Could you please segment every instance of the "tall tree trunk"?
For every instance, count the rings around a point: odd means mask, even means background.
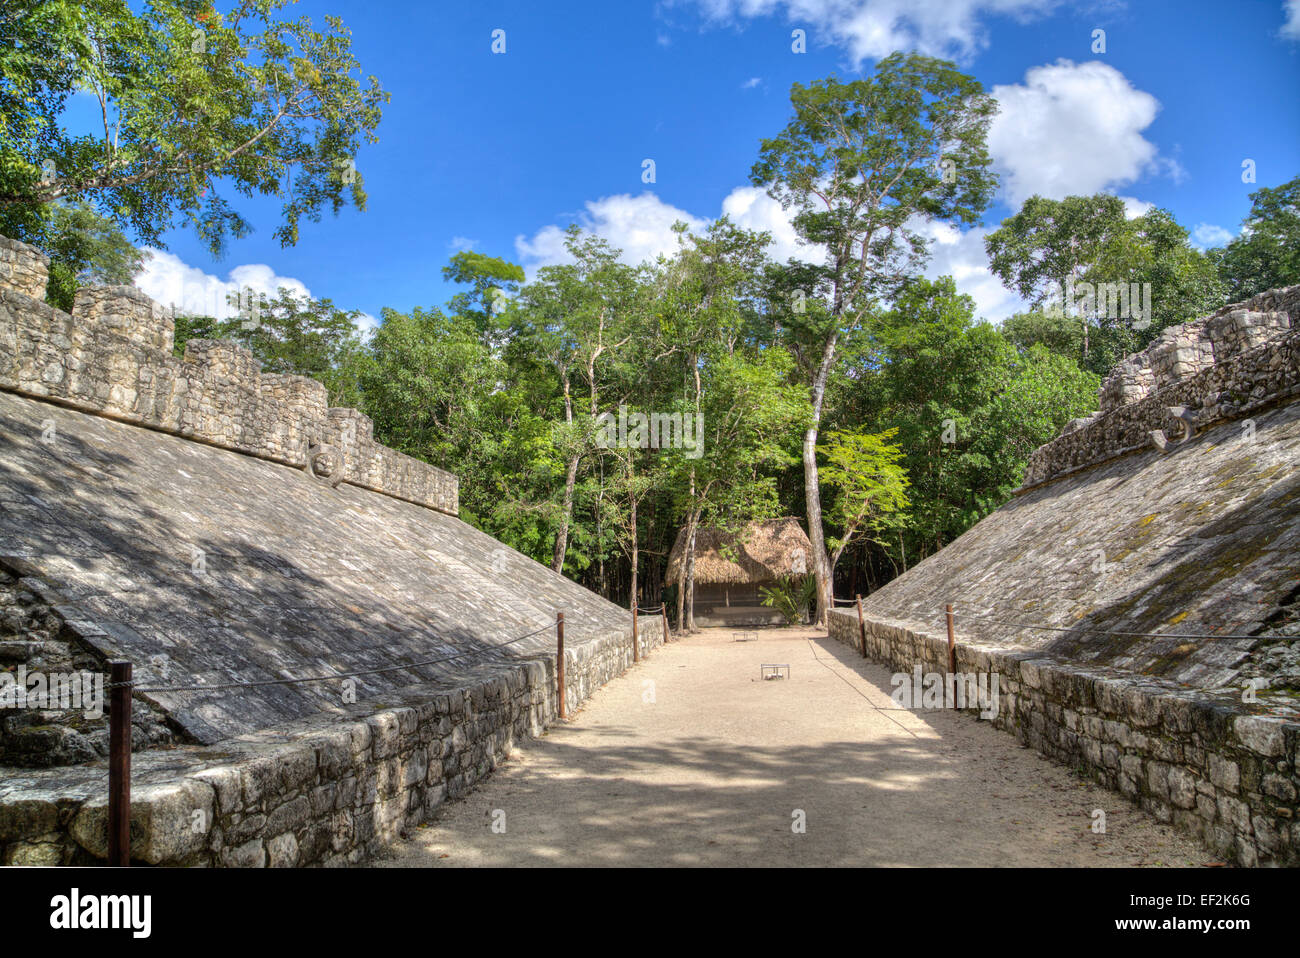
[[[579,457],[576,453],[568,464],[561,519],[554,546],[552,567],[554,572],[562,574],[565,555],[567,550],[567,540],[572,511]],[[566,423],[571,425],[573,421],[572,403],[570,394],[569,381],[566,375],[563,380],[565,405]]]
[[[635,462],[633,450],[627,448],[627,466],[629,509],[629,549],[630,571],[630,605],[635,608],[641,604],[638,592],[639,552],[638,523],[638,497],[635,484]]]
[[[802,453],[805,479],[805,493],[807,506],[808,530],[812,551],[813,572],[817,588],[817,601],[814,625],[823,626],[827,620],[827,611],[831,604],[830,563],[824,536],[816,449],[826,385],[834,359],[839,332],[833,332],[827,341],[811,387],[812,420],[805,434]]]
[[[634,608],[640,605],[638,589],[638,581],[639,551],[637,529],[637,499],[632,498],[630,504],[630,529],[631,533],[630,554],[630,582],[631,604]]]
[[[679,632],[684,632],[687,627],[685,614],[687,598],[688,563],[693,577],[693,564],[696,533],[696,521],[697,513],[693,510],[688,513],[685,544],[686,552],[679,566],[676,584],[677,584],[677,628]],[[691,626],[693,630],[693,610],[692,608]]]
[[[698,519],[697,517],[692,520],[692,530],[688,541],[686,585],[686,627],[691,634],[698,631],[695,624],[694,615],[695,560],[696,530]]]

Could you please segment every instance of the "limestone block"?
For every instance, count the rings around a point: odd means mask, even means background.
[[[44,300],[48,278],[49,258],[34,247],[0,235],[0,290],[11,290],[37,300]]]
[[[174,343],[174,319],[170,311],[156,303],[135,286],[80,286],[75,294],[73,316],[79,323],[88,324],[131,340],[158,354],[171,355]]]

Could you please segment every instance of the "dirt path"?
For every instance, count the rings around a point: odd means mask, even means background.
[[[735,642],[731,631],[714,629],[661,649],[595,694],[578,713],[528,744],[468,797],[449,804],[375,865],[387,867],[532,865],[688,866],[692,865],[1065,866],[1189,865],[1212,861],[1192,840],[1151,819],[1117,794],[1084,781],[967,713],[898,710],[890,700],[889,672],[815,631],[794,629],[760,631],[758,641]],[[761,663],[789,663],[790,680],[759,681]],[[1093,809],[1106,812],[1106,834],[1091,831]],[[795,833],[796,809],[804,813],[806,832]]]

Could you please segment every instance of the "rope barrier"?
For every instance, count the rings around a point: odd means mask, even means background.
[[[1291,639],[1300,638],[1300,635],[1285,635],[1269,636],[1234,634],[1199,634],[1177,633],[1159,633],[1092,629],[1084,627],[1053,627],[1011,622],[977,614],[958,614],[961,619],[989,622],[1019,629],[1030,630],[1093,634],[1133,637],[1145,637],[1191,639],[1251,639],[1268,638]]]
[[[224,683],[217,685],[204,685],[149,687],[137,687],[132,683],[118,683],[140,693],[210,691],[330,681],[418,668],[439,664],[472,655],[491,655],[501,649],[555,628],[553,623],[534,631],[489,648],[468,650],[439,658],[420,662],[338,674],[243,682]],[[104,687],[111,689],[119,686],[110,684]]]

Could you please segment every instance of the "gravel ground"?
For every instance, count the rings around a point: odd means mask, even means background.
[[[374,864],[381,867],[575,865],[602,866],[1183,866],[1214,862],[1193,840],[1157,822],[1123,798],[1018,745],[1014,738],[965,713],[899,710],[890,700],[889,672],[812,629],[762,629],[753,641],[734,642],[731,630],[710,629],[662,648],[596,693],[576,714],[525,745],[470,795],[447,805]],[[760,681],[762,663],[789,664],[790,679]],[[1091,830],[1096,808],[1106,813],[1104,835]]]

